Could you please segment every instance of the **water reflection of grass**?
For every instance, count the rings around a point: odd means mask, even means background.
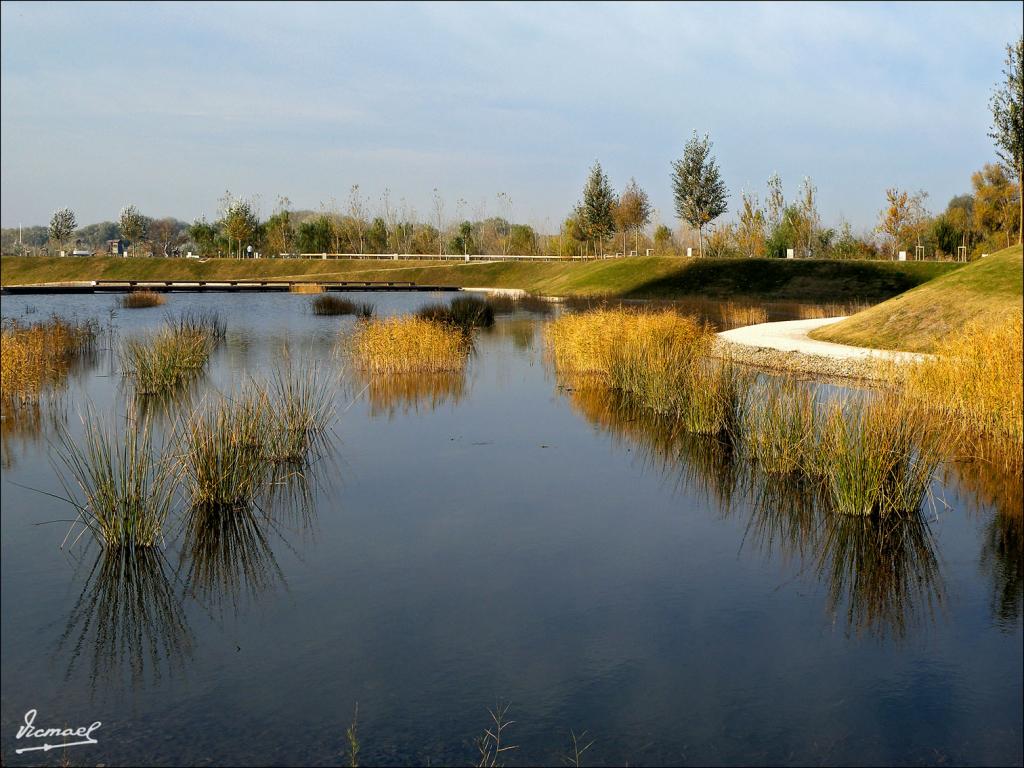
[[[457,404],[465,397],[467,390],[465,371],[441,373],[398,374],[385,376],[370,376],[357,374],[351,387],[353,397],[362,392],[366,394],[372,417],[384,416],[392,417],[397,413],[431,411],[446,404]]]
[[[159,549],[139,548],[102,549],[93,564],[85,585],[70,614],[58,648],[70,648],[70,661],[66,676],[70,678],[79,660],[84,657],[88,660],[93,690],[101,680],[107,683],[121,681],[136,685],[158,680],[167,672],[178,671],[191,654],[194,641],[181,598],[175,590],[172,569]]]
[[[796,561],[826,584],[831,612],[845,612],[849,630],[901,639],[911,624],[931,618],[935,608],[943,603],[944,588],[930,528],[919,500],[891,505],[887,514],[840,514],[843,507],[819,469],[801,453],[793,462],[766,448],[765,436],[749,438],[759,418],[779,411],[778,406],[763,401],[773,391],[789,392],[791,384],[753,389],[758,407],[751,406],[747,433],[740,431],[717,437],[690,433],[677,421],[651,411],[635,398],[599,386],[567,388],[570,401],[590,422],[633,446],[646,464],[676,481],[679,487],[710,497],[726,515],[742,507],[749,513],[744,540],[768,555]],[[806,445],[813,452],[821,439],[805,409],[815,406],[813,394],[797,397],[793,412],[785,416],[788,426],[767,438],[811,432]],[[739,508],[733,504],[737,497],[748,502]]]
[[[208,606],[231,604],[236,614],[244,596],[254,599],[284,580],[268,537],[269,521],[261,516],[252,505],[245,504],[229,508],[212,505],[193,506],[187,514],[183,547],[186,591]]]
[[[944,588],[930,527],[924,515],[917,514],[898,517],[871,518],[860,516],[830,516],[825,525],[818,558],[819,571],[828,586],[830,609],[837,612],[845,607],[848,628],[883,637],[890,633],[897,639],[904,637],[909,626],[926,619],[931,620],[944,598]]]

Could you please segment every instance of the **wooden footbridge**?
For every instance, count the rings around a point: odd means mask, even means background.
[[[422,292],[461,291],[460,287],[454,286],[421,284],[410,282],[400,282],[288,280],[201,280],[197,281],[177,280],[162,281],[156,280],[96,280],[84,282],[68,282],[2,286],[2,294],[73,294],[128,293],[136,291],[170,292],[292,292],[387,291]]]

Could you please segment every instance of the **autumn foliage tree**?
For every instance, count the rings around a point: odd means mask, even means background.
[[[1007,46],[1003,83],[994,92],[990,103],[993,119],[993,126],[989,135],[995,141],[997,153],[1011,178],[1016,178],[1017,226],[1017,239],[1020,244],[1024,233],[1024,194],[1021,189],[1024,184],[1024,35],[1015,43]]]
[[[626,235],[631,232],[635,235],[635,252],[639,253],[639,232],[650,220],[652,209],[647,194],[632,177],[617,201],[614,211],[614,218],[616,226],[623,238],[623,252],[626,252]]]

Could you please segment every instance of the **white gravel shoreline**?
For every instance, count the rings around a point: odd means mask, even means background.
[[[773,370],[786,370],[809,374],[843,378],[874,379],[884,378],[891,362],[915,362],[928,358],[924,354],[856,347],[811,339],[807,336],[811,330],[845,319],[842,317],[765,323],[733,329],[718,334],[717,354],[740,363]]]

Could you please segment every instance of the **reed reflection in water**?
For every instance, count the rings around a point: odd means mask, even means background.
[[[174,572],[159,548],[118,548],[101,548],[92,566],[83,589],[70,614],[58,647],[59,651],[71,648],[66,678],[70,679],[80,661],[88,663],[91,691],[95,693],[98,682],[115,689],[125,684],[136,686],[159,681],[165,675],[182,671],[193,652],[194,636],[187,619],[183,601],[175,588]]]
[[[203,505],[190,509],[187,518],[183,547],[184,580],[187,592],[209,608],[223,612],[225,605],[230,605],[237,615],[245,599],[253,600],[285,581],[269,541],[268,531],[272,525],[271,521],[262,517],[252,505],[243,504],[230,507]]]
[[[726,516],[745,509],[749,514],[744,542],[753,544],[767,557],[777,556],[797,564],[802,573],[811,574],[827,588],[829,613],[845,616],[847,631],[901,640],[912,626],[933,619],[944,601],[945,589],[932,532],[924,510],[904,515],[872,516],[840,514],[833,510],[820,484],[801,478],[799,473],[773,474],[761,471],[732,438],[691,435],[622,394],[605,387],[562,388],[577,411],[618,442],[634,448],[645,466],[674,479],[676,492],[695,492],[716,506]]]
[[[365,394],[369,403],[371,416],[392,419],[397,415],[432,411],[446,404],[458,404],[467,394],[466,371],[456,372],[426,373],[376,374],[358,372],[349,388],[350,399],[354,400]]]

